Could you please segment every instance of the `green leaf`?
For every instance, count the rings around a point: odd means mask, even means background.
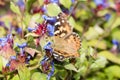
[[[99,35],[99,33],[92,27],[88,28],[90,29],[83,35],[89,40],[94,39],[98,37]]]
[[[3,64],[0,63],[2,67],[3,67],[7,66],[5,65],[10,61],[4,58],[5,57],[0,56],[2,60],[1,59],[2,63]]]
[[[106,76],[107,74],[108,76],[109,77],[112,75],[114,77],[120,78],[120,66],[114,65],[112,66],[111,66],[105,69]]]
[[[112,53],[108,51],[102,51],[97,54],[100,56],[102,56],[115,63],[120,64],[120,58],[119,58]]]
[[[90,46],[89,51],[90,55],[93,56],[94,54],[94,49],[91,47]]]
[[[24,21],[24,23],[27,27],[29,25],[31,17],[31,15],[27,13],[25,13],[25,15],[23,19]]]
[[[20,67],[19,65],[18,71],[18,75],[19,73],[20,80],[30,80],[30,72],[28,68],[22,65]]]
[[[60,7],[56,4],[52,3],[50,4],[48,4],[47,7],[47,14],[50,16],[57,16],[61,11]]]
[[[66,80],[65,79],[68,74],[69,73],[65,70],[58,70],[57,76],[58,75],[62,80]]]
[[[100,57],[92,64],[91,64],[90,68],[93,69],[95,69],[104,68],[107,63],[107,61],[105,57],[101,56],[98,56]]]
[[[15,13],[19,15],[21,15],[21,13],[19,7],[17,6],[12,2],[10,2],[10,9]]]
[[[4,37],[2,36],[5,35],[6,31],[5,31],[4,27],[1,27],[0,25],[0,32],[1,30],[0,37]]]
[[[107,47],[106,42],[105,41],[101,41],[94,39],[89,41],[88,40],[88,45],[91,46],[96,47],[100,49],[106,49]]]
[[[111,34],[112,38],[120,41],[120,36],[117,34],[120,34],[120,30],[118,29],[116,30]]]
[[[120,17],[117,17],[111,28],[113,29],[119,26],[120,24]]]
[[[69,9],[72,3],[71,0],[59,0],[61,4],[65,7]]]
[[[112,30],[113,29],[119,26],[120,24],[120,17],[117,17],[117,15],[113,13],[111,16],[110,20],[106,23],[105,24],[105,28],[109,28],[109,26]]]
[[[16,75],[11,79],[9,80],[20,80],[20,79],[18,75]]]
[[[71,18],[70,16],[69,20],[69,24],[74,28],[76,25],[75,21],[72,16]]]
[[[3,65],[2,56],[0,56],[0,72],[2,69]]]
[[[80,1],[88,1],[86,0],[77,0]]]
[[[38,1],[41,7],[44,3],[44,0],[38,0]]]
[[[79,25],[77,25],[73,17],[70,17],[69,20],[69,24],[78,31],[81,32],[82,32],[82,27]]]
[[[77,71],[77,70],[73,64],[68,64],[64,66],[66,69],[75,71],[76,73]]]
[[[26,10],[29,12],[31,8],[32,4],[37,0],[27,0],[26,6]]]
[[[104,10],[99,11],[97,15],[100,16],[105,16],[108,12],[108,10],[106,9]]]
[[[44,74],[39,72],[35,72],[35,74],[34,72],[30,80],[46,80],[47,77],[48,76]]]

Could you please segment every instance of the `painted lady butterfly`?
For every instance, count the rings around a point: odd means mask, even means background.
[[[66,58],[72,58],[79,57],[78,49],[79,50],[81,46],[81,43],[80,38],[77,33],[73,32],[73,30],[72,26],[68,23],[67,18],[67,17],[64,13],[60,13],[57,17],[57,22],[53,25],[55,25],[55,33],[54,31],[55,36],[53,38],[54,43],[53,48],[53,56],[56,60],[61,61],[62,61]]]

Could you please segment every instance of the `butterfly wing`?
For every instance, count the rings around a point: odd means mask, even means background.
[[[79,56],[78,50],[80,49],[81,43],[79,36],[75,33],[73,33],[71,34],[64,39],[59,37],[58,36],[54,37],[54,43],[53,50],[54,48],[53,52],[54,50],[53,54],[54,58],[58,60],[58,61],[62,61],[66,58],[80,57]]]
[[[68,22],[66,17],[67,17],[64,13],[60,13],[57,17],[57,21],[54,26],[55,26],[55,33],[54,31],[55,36],[57,36],[61,37],[61,38],[66,36],[70,34],[71,34],[73,28],[72,28]]]

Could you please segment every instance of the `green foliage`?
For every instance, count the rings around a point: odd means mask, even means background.
[[[47,7],[47,14],[50,16],[57,16],[61,11],[60,7],[56,4],[50,3],[52,4],[48,4]]]
[[[9,8],[7,7],[9,6],[11,10],[11,11],[10,15],[7,10],[5,16],[4,16],[0,14],[0,30],[1,32],[0,37],[2,37],[8,34],[12,33],[13,35],[13,45],[10,45],[10,49],[13,49],[16,53],[16,55],[15,55],[17,59],[16,63],[10,63],[11,59],[7,59],[3,56],[10,56],[10,51],[9,51],[5,53],[6,49],[6,47],[1,46],[1,43],[3,43],[8,40],[4,40],[2,39],[9,37],[0,38],[0,80],[46,80],[52,68],[51,64],[48,65],[47,63],[43,66],[41,63],[44,57],[47,55],[50,59],[46,60],[48,61],[53,59],[55,71],[54,72],[50,79],[51,80],[119,80],[120,78],[120,35],[119,37],[120,31],[120,15],[118,11],[115,3],[114,0],[108,0],[108,1],[107,8],[101,9],[94,1],[90,0],[75,0],[75,3],[70,0],[59,0],[59,4],[57,4],[52,0],[48,0],[48,2],[44,0],[23,0],[23,2],[25,7],[24,9],[19,5],[18,7],[17,1],[19,0],[5,0],[5,8]],[[52,42],[53,45],[49,47],[54,47],[55,44],[53,40],[56,37],[52,37],[48,36],[48,32],[47,31],[50,31],[45,27],[46,31],[43,31],[43,27],[42,27],[37,24],[42,24],[43,22],[47,22],[44,24],[50,24],[54,26],[54,24],[48,22],[43,19],[42,16],[45,15],[50,19],[50,18],[58,16],[59,13],[64,11],[66,14],[66,18],[68,22],[73,29],[73,32],[75,32],[79,34],[81,41],[81,47],[79,51],[77,52],[81,55],[78,57],[73,58],[68,59],[68,58],[63,61],[58,61],[53,58],[50,53],[45,52],[44,48],[45,46],[48,42]],[[21,53],[20,52],[20,51],[24,51],[26,60],[29,55],[30,59],[24,63],[22,63],[23,57],[22,57],[19,62],[19,56],[16,56]],[[28,45],[24,48],[20,48],[15,44],[20,44],[24,43],[25,41]],[[10,66],[12,67],[10,71],[7,71],[6,65]],[[117,40],[118,44],[117,45],[112,43],[113,39]],[[110,14],[110,18],[106,20],[106,14]],[[30,32],[28,31],[28,27],[29,27],[35,30]],[[18,28],[20,28],[22,32],[17,31]],[[67,40],[68,37],[66,37],[62,40]],[[1,3],[0,1],[0,5],[0,6],[4,6]],[[6,7],[7,3],[11,3],[10,4]],[[64,54],[69,56],[69,53]],[[0,7],[0,11],[2,14],[2,11]],[[69,48],[69,45],[65,47]],[[58,51],[60,52],[62,48]],[[46,67],[50,69],[47,70]],[[4,25],[1,23],[4,22]],[[73,10],[70,8],[74,8]],[[10,65],[8,64],[12,64],[12,66]],[[59,29],[62,30],[62,28]],[[46,32],[46,34],[43,33]],[[46,72],[44,70],[45,68]],[[64,25],[67,26],[69,25]],[[73,44],[75,43],[70,43]]]
[[[20,80],[19,76],[17,75],[16,75],[10,80]]]
[[[20,80],[30,80],[30,71],[27,67],[23,66],[19,66],[18,71],[18,75],[19,73]]]
[[[21,13],[19,7],[17,6],[12,2],[10,2],[10,9],[15,13],[19,15],[21,15]]]
[[[115,78],[120,78],[120,74],[119,76],[120,72],[120,66],[114,65],[112,66],[111,66],[105,69],[105,72],[109,79],[109,80],[113,80]]]
[[[69,70],[73,70],[73,71],[77,72],[77,70],[73,64],[66,64],[64,67]]]
[[[72,3],[71,0],[66,0],[68,1],[64,0],[60,0],[60,3],[63,5],[65,5],[63,6],[69,9]],[[66,4],[67,2],[67,6]]]
[[[111,61],[115,63],[120,64],[120,61],[119,57],[116,56],[111,53],[112,52],[106,51],[101,51],[99,54],[100,56],[104,56],[105,57]]]
[[[46,76],[47,77],[45,74],[38,72],[36,72],[32,74],[31,79],[32,80],[46,80]]]
[[[3,62],[2,61],[2,57],[0,55],[0,71],[2,71]]]

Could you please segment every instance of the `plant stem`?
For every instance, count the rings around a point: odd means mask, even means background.
[[[72,14],[75,10],[79,4],[80,2],[79,1],[75,1],[75,4],[74,2],[73,7],[69,14],[68,19],[69,19]]]

